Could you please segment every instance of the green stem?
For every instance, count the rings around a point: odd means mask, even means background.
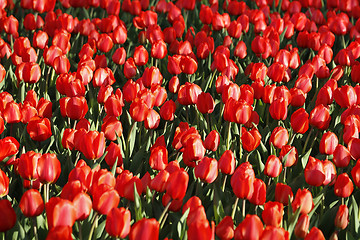
[[[77,223],[79,232],[79,240],[82,240],[82,221],[78,221]]]
[[[230,139],[231,131],[230,133],[231,129],[231,122],[229,121],[228,123],[227,134],[226,149],[229,150],[230,148],[229,149],[230,145]]]
[[[246,199],[241,200],[243,201],[242,204],[242,220],[246,219],[245,218],[246,212]]]
[[[227,175],[225,174],[223,181],[222,188],[223,193],[225,190],[226,183],[227,179]]]
[[[35,218],[37,217],[32,217],[31,219],[32,223],[34,236],[36,240],[38,240],[37,228],[36,219]]]
[[[236,211],[236,209],[238,204],[239,198],[236,198],[233,208],[231,216],[233,220],[234,219]]]
[[[93,218],[93,222],[91,226],[90,232],[88,240],[91,240],[92,238],[95,227],[97,225],[98,219],[98,214],[96,211],[95,214]]]
[[[311,127],[310,131],[306,139],[302,153],[303,155],[305,153],[306,149],[307,146],[310,139],[310,137],[313,131],[313,127]]]
[[[166,218],[164,218],[170,206],[172,201],[169,201],[169,202],[164,209],[160,217],[159,218],[158,222],[160,223],[160,227],[163,223],[164,220],[165,222]]]
[[[242,142],[241,138],[242,134],[242,128],[243,124],[239,124],[239,159],[241,162],[242,156]]]

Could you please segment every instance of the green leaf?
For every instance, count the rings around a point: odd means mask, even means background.
[[[177,228],[179,239],[184,239],[184,237],[186,230],[186,220],[190,210],[190,209],[191,208],[187,209],[180,219],[177,225]]]
[[[306,166],[311,152],[312,150],[313,149],[309,149],[301,158],[301,163],[304,170]]]
[[[116,160],[111,170],[111,173],[115,176],[116,169],[118,161],[118,157],[116,157]]]
[[[259,165],[260,172],[264,172],[263,171],[265,167],[265,164],[263,163],[261,159],[262,159],[260,152],[257,150],[256,149],[257,157],[257,158]]]
[[[99,239],[103,233],[105,229],[105,227],[106,221],[104,220],[100,221],[98,222],[100,222],[96,228],[95,227],[95,231],[94,234],[96,239]]]
[[[140,197],[137,191],[136,184],[135,182],[134,184],[134,199],[135,209],[135,213],[136,221],[138,221],[142,219],[142,206]]]
[[[354,216],[354,226],[355,224],[354,228],[356,229],[354,229],[356,233],[359,233],[359,210],[356,199],[355,199],[354,195],[351,196],[352,201],[353,213],[352,215]]]
[[[289,233],[289,239],[291,239],[292,234],[296,224],[300,215],[300,209],[299,207],[293,215],[292,213],[291,204],[289,200],[288,216],[288,220],[287,223],[289,224],[287,230]]]

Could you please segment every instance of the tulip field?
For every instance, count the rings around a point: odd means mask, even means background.
[[[0,0],[0,239],[42,240],[46,239],[215,240],[347,239],[360,240],[360,3],[356,0],[138,0]]]

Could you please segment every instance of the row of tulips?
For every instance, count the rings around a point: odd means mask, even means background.
[[[352,0],[247,1],[227,0],[194,1],[104,0],[0,0],[0,135],[0,213],[5,217],[0,220],[0,230],[4,239],[103,239],[108,238],[157,239],[359,239],[360,141],[359,137],[360,121],[360,40],[359,2]]]

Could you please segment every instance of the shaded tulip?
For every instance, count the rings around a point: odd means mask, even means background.
[[[176,108],[176,105],[174,101],[172,100],[167,100],[160,109],[160,114],[161,118],[167,121],[172,121],[174,120],[174,116]]]
[[[235,240],[255,239],[260,239],[260,237],[263,231],[263,224],[260,219],[257,215],[250,215],[248,214],[243,221],[239,224],[235,230]]]
[[[210,223],[212,224],[210,225],[208,220],[202,220],[198,221],[195,221],[190,224],[188,224],[188,227],[187,236],[189,240],[214,240],[215,238],[214,228],[215,226],[214,222]]]
[[[325,179],[324,167],[322,161],[319,160],[311,156],[310,156],[307,164],[304,170],[305,179],[306,183],[307,183],[312,186],[321,186],[323,183]]]
[[[3,161],[8,158],[18,153],[19,147],[20,145],[18,141],[13,137],[9,137],[11,136],[0,139],[0,145],[2,146],[0,150],[0,161]]]
[[[214,110],[215,103],[210,93],[207,93],[203,92],[198,95],[198,100],[196,103],[196,105],[199,111],[204,114],[208,113],[212,113]]]
[[[254,190],[254,186],[255,174],[251,164],[249,162],[245,162],[240,165],[235,171],[231,178],[231,184],[234,194],[239,198],[243,199],[247,199],[251,198],[252,195]]]
[[[82,136],[80,141],[81,141],[80,149],[79,149],[84,155],[87,159],[94,160],[99,158],[104,154],[105,146],[105,136],[103,132],[91,131],[89,131]]]
[[[360,188],[360,160],[357,160],[356,165],[352,168],[351,173],[351,175],[355,185],[359,188]]]
[[[105,157],[105,160],[111,169],[117,160],[117,165],[118,167],[122,167],[123,165],[123,159],[121,153],[121,147],[120,145],[113,142],[111,142],[109,146],[105,150],[107,153]]]
[[[284,240],[289,239],[289,232],[284,229],[285,228],[280,227],[270,226],[266,226],[260,238],[262,240],[282,239]]]
[[[261,139],[261,135],[259,131],[255,128],[254,128],[249,131],[248,131],[244,128],[242,128],[242,134],[241,136],[242,146],[246,151],[250,152],[256,149],[260,144]]]
[[[21,210],[25,217],[34,217],[40,215],[44,210],[45,206],[41,195],[38,190],[33,189],[29,189],[31,190],[28,190],[23,194],[19,203],[19,206]]]
[[[0,221],[0,232],[5,232],[9,230],[15,225],[17,217],[15,212],[11,205],[10,201],[6,199],[1,199],[0,202],[0,212],[1,216],[3,216]]]
[[[253,189],[254,187],[253,195],[252,193],[250,200],[249,198],[250,203],[251,203],[255,205],[263,205],[266,201],[266,186],[264,182],[260,179],[258,179],[256,178],[253,183]]]
[[[352,182],[347,173],[341,173],[337,178],[334,185],[334,192],[336,196],[345,198],[350,196],[352,194],[354,187]]]
[[[308,232],[310,223],[310,219],[308,215],[306,214],[301,214],[299,217],[294,229],[294,233],[296,237],[301,238],[305,238]]]
[[[170,173],[165,170],[161,170],[151,181],[149,186],[151,190],[156,190],[154,191],[161,193],[159,192],[164,192],[166,187],[166,184],[170,175]]]
[[[226,150],[222,155],[219,160],[218,163],[218,167],[221,172],[225,174],[231,175],[234,173],[235,169],[235,163],[236,165],[234,153],[230,150]]]
[[[313,227],[310,231],[306,236],[304,239],[305,240],[325,240],[325,238],[321,230],[316,227]]]
[[[157,147],[152,149],[150,154],[149,163],[151,168],[155,170],[164,170],[166,166],[168,163],[168,152],[166,148],[167,147],[159,146]]]
[[[57,226],[50,229],[47,235],[46,240],[61,239],[65,240],[69,240],[73,239],[72,236],[72,228],[68,226]]]
[[[294,112],[291,116],[290,122],[292,127],[294,131],[298,133],[303,134],[308,130],[309,126],[309,115],[304,108],[300,108]]]
[[[230,217],[232,216],[225,216],[219,223],[216,227],[215,230],[216,235],[222,240],[229,240],[233,238],[234,236],[234,226],[233,219]]]
[[[103,123],[101,126],[101,131],[104,132],[105,136],[105,138],[109,140],[114,141],[118,138],[116,137],[121,137],[123,131],[123,127],[122,126],[121,121],[118,120],[117,117],[113,116],[108,116],[108,115],[103,119]]]
[[[293,200],[293,193],[291,187],[285,184],[281,183],[277,183],[276,185],[275,192],[275,201],[282,203],[285,206],[287,206],[289,202],[289,198],[291,203]]]
[[[348,226],[349,220],[349,210],[347,206],[343,204],[341,205],[340,205],[336,214],[334,222],[335,223],[335,227],[339,228],[339,229],[343,230]]]
[[[359,149],[360,143],[360,139],[356,138],[352,138],[349,142],[348,145],[348,149],[353,159],[359,159],[360,157],[360,147]]]
[[[216,130],[212,130],[206,137],[204,142],[204,146],[207,150],[212,151],[216,151],[219,145],[220,140],[220,136],[218,132]]]
[[[113,208],[107,215],[105,228],[108,234],[113,237],[126,238],[130,231],[130,224],[131,216],[130,211],[126,209],[121,207],[122,208]]]
[[[311,111],[309,121],[310,125],[317,128],[321,130],[324,130],[328,128],[330,123],[331,117],[329,112],[329,108],[325,107],[325,106],[321,104],[319,105],[318,105]]]
[[[179,170],[172,173],[169,178],[166,187],[166,193],[170,195],[171,198],[176,200],[184,198],[188,185],[189,177],[187,172],[183,170]]]
[[[281,224],[283,216],[283,204],[278,202],[273,202],[269,201],[265,203],[263,212],[262,213],[262,218],[265,224],[265,225],[270,226],[279,227]]]
[[[159,222],[155,219],[154,218],[150,219],[144,218],[132,225],[130,232],[129,237],[130,240],[145,240],[158,239],[159,237],[159,230],[160,226]]]

